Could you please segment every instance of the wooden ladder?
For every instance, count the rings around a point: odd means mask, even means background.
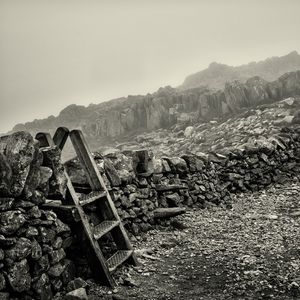
[[[135,265],[138,263],[130,241],[119,217],[113,201],[94,160],[87,144],[80,130],[73,130],[70,132],[66,127],[59,127],[52,138],[50,134],[41,132],[36,135],[36,139],[40,142],[40,147],[55,146],[62,150],[69,136],[76,152],[78,158],[86,174],[92,190],[89,194],[78,195],[65,169],[65,173],[67,180],[67,188],[66,199],[63,199],[62,204],[69,205],[75,205],[78,211],[83,228],[91,247],[89,258],[90,262],[90,266],[97,279],[106,285],[114,286],[115,284],[111,274],[116,270],[117,267],[125,262]],[[99,244],[99,240],[109,232],[118,250],[109,259],[105,259]],[[84,209],[87,205],[92,203],[96,204],[102,221],[98,224],[94,224],[93,218],[90,218]]]

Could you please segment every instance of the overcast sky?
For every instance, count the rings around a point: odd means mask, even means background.
[[[87,105],[131,94],[144,94],[157,90],[160,86],[181,84],[186,76],[205,68],[213,61],[234,65],[265,59],[266,57],[284,55],[294,50],[300,52],[300,0],[294,0],[201,0],[196,1],[190,0],[151,0],[147,1],[139,0],[94,0],[0,0],[0,132],[4,132],[12,128],[14,124],[58,114],[65,106],[73,103]]]

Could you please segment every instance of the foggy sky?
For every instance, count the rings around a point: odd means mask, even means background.
[[[181,0],[148,0],[111,0],[105,1],[97,0],[0,0],[0,133],[10,130],[15,124],[58,114],[61,109],[72,103],[85,105],[96,103],[123,96],[153,92],[163,85],[179,86],[186,76],[205,68],[213,61],[234,65],[242,64],[263,59],[267,57],[284,55],[294,50],[300,52],[300,17],[300,0],[253,0],[249,1],[237,0],[209,0],[205,1]]]

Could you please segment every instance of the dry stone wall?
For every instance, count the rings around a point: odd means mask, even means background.
[[[203,208],[213,205],[222,205],[226,207],[231,207],[232,193],[260,190],[271,184],[282,183],[299,179],[300,139],[299,130],[284,128],[279,134],[266,138],[256,139],[251,142],[229,150],[226,156],[215,153],[203,154],[202,156],[186,155],[179,157],[164,157],[160,158],[154,157],[146,150],[121,152],[115,149],[107,150],[103,153],[94,153],[94,158],[105,181],[111,189],[118,212],[126,227],[134,236],[151,228],[157,224],[169,224],[169,221],[154,216],[158,208],[195,206]],[[66,165],[72,181],[80,185],[88,185],[87,180],[77,160],[70,160]]]
[[[102,153],[93,153],[96,164],[110,191],[119,214],[132,239],[144,232],[158,225],[169,225],[171,221],[161,209],[193,207],[205,208],[214,205],[231,206],[233,193],[257,191],[271,184],[278,184],[299,180],[300,138],[300,130],[284,128],[279,134],[266,138],[262,137],[251,142],[229,150],[227,155],[212,153],[200,155],[184,155],[180,157],[155,157],[148,150],[131,151],[107,150]],[[27,132],[18,132],[0,139],[0,299],[51,299],[79,286],[72,281],[76,275],[90,272],[84,257],[84,250],[79,247],[84,244],[73,228],[79,227],[72,220],[56,215],[53,211],[44,209],[45,198],[64,199],[66,191],[66,180],[60,158],[61,152],[55,147],[39,148],[37,142]],[[87,187],[88,181],[77,159],[66,162],[65,166],[73,182],[78,186]],[[84,209],[93,210],[92,204]],[[82,262],[76,261],[76,255]],[[106,239],[107,246],[111,243]]]
[[[62,198],[66,190],[66,179],[62,173],[63,167],[60,161],[60,151],[54,147],[39,149],[38,144],[27,132],[18,132],[8,136],[0,138],[0,299],[51,299],[60,293],[75,276],[75,267],[73,262],[66,257],[66,250],[70,245],[70,240],[72,236],[69,226],[61,221],[54,212],[45,210],[41,207],[48,196]]]

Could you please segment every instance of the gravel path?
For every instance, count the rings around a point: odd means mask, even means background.
[[[277,187],[273,187],[265,191],[249,194],[241,194],[236,197],[232,210],[227,210],[217,207],[203,210],[197,209],[191,210],[176,219],[173,223],[175,228],[165,228],[148,232],[141,241],[135,242],[135,247],[139,256],[140,266],[136,267],[124,268],[117,274],[119,284],[115,290],[111,291],[92,284],[90,288],[91,299],[99,299],[100,294],[106,299],[202,299],[206,300],[227,299],[300,299],[300,204],[299,199],[300,185],[293,184]]]

